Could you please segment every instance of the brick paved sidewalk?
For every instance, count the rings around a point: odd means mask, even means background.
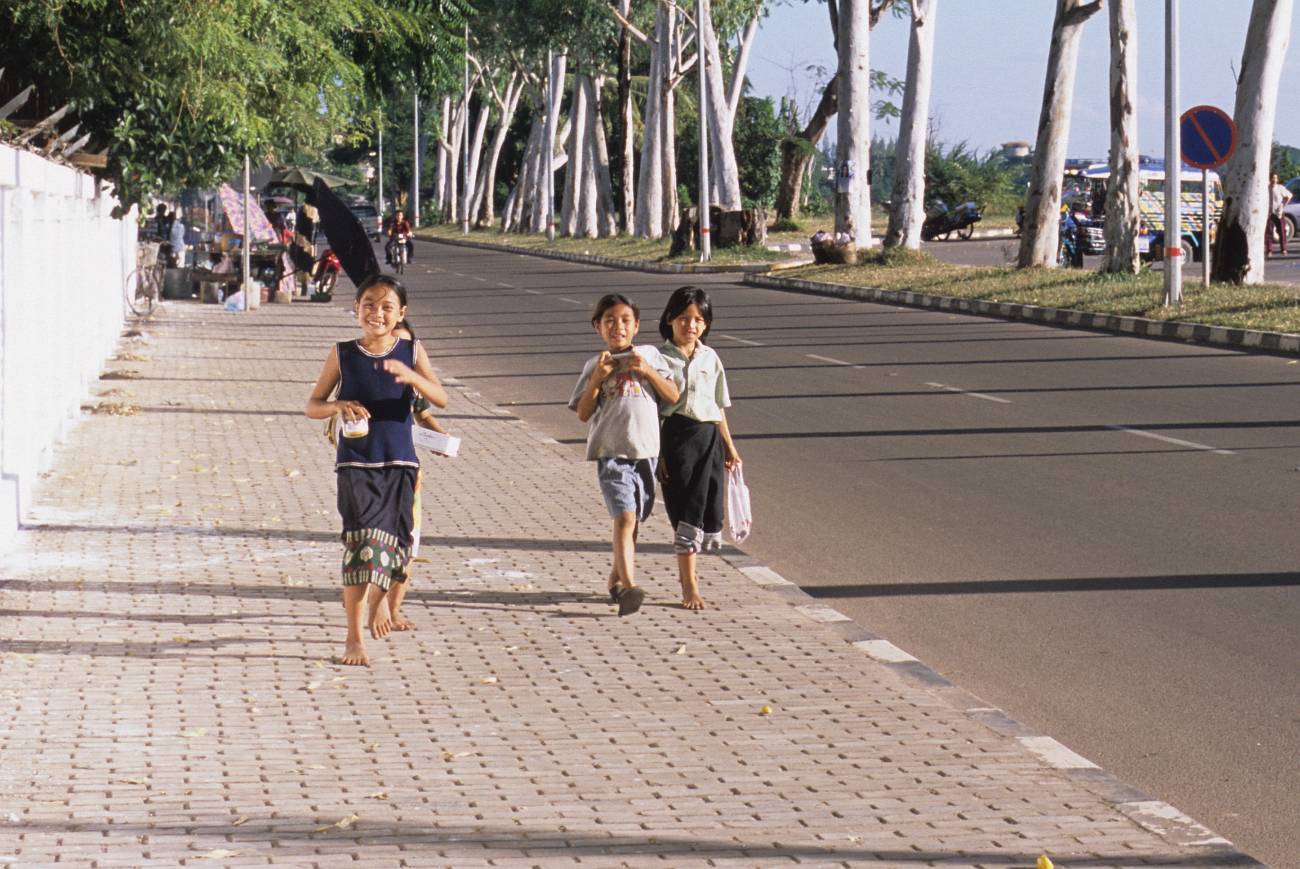
[[[232,315],[200,304],[172,303],[124,344],[91,400],[100,407],[74,427],[0,576],[0,865],[553,866],[1029,866],[1044,851],[1064,867],[1248,865],[1227,843],[1173,821],[1096,770],[1063,770],[1046,763],[1010,722],[958,691],[867,656],[880,644],[757,571],[742,572],[744,557],[706,562],[703,581],[713,608],[697,615],[680,611],[666,522],[656,515],[644,534],[639,569],[651,596],[641,615],[619,620],[604,595],[609,527],[587,462],[461,389],[444,418],[465,441],[460,459],[426,461],[424,551],[408,602],[420,630],[370,644],[370,670],[333,665],[343,634],[331,450],[301,409],[330,341],[355,335],[353,320],[339,307],[297,304]]]

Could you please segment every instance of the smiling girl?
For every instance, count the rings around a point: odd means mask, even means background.
[[[356,312],[361,338],[337,344],[330,352],[305,408],[307,417],[322,420],[338,413],[341,418],[337,448],[338,507],[343,523],[342,540],[345,551],[342,566],[343,602],[347,617],[347,636],[341,664],[369,665],[362,634],[363,611],[368,604],[371,637],[384,638],[393,627],[385,596],[392,582],[404,580],[412,546],[413,507],[419,464],[411,437],[411,407],[416,392],[438,408],[446,407],[448,399],[420,343],[393,334],[406,315],[406,289],[390,276],[376,275],[362,282],[356,297]],[[337,398],[328,399],[337,385]]]

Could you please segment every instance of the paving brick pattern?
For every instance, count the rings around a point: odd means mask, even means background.
[[[712,608],[698,615],[679,610],[667,522],[657,514],[645,530],[638,566],[650,600],[640,615],[619,620],[604,595],[609,527],[589,463],[461,388],[444,418],[465,441],[461,458],[426,460],[424,547],[407,607],[420,629],[369,643],[370,669],[335,666],[343,634],[331,450],[301,409],[330,341],[354,336],[355,325],[341,307],[297,304],[234,315],[196,304],[172,303],[126,340],[89,403],[129,414],[90,413],[72,430],[0,575],[0,865],[201,866],[1027,866],[1043,851],[1065,866],[1207,866],[1233,862],[1225,852],[1169,842],[1128,818],[1106,799],[924,687],[907,681],[721,559],[707,560],[702,576]]]

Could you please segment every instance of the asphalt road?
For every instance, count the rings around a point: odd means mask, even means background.
[[[962,241],[954,239],[949,241],[937,241],[923,244],[923,249],[942,261],[962,265],[996,266],[1013,263],[1017,257],[1019,238],[1008,238]],[[1291,256],[1266,259],[1265,278],[1268,282],[1288,283],[1300,283],[1300,256],[1293,245]],[[1184,265],[1183,278],[1187,284],[1202,280],[1202,265],[1199,261]],[[1085,268],[1094,269],[1100,265],[1100,256],[1085,256]]]
[[[745,550],[966,688],[1159,799],[1167,800],[1269,864],[1295,866],[1300,794],[1300,545],[1300,364],[1289,358],[746,288],[723,278],[705,278],[718,312],[712,341],[726,364],[735,405],[730,415],[752,489],[757,528]],[[642,340],[654,340],[659,308],[682,278],[615,271],[535,258],[422,243],[407,275],[413,320],[437,366],[577,450],[586,430],[564,405],[585,359],[600,347],[588,323],[590,305],[604,292],[623,291],[643,304]]]

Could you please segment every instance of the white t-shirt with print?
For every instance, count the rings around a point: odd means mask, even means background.
[[[586,458],[592,460],[607,458],[641,459],[658,457],[659,451],[659,406],[658,395],[651,384],[641,376],[617,369],[602,383],[595,411],[589,422]],[[669,365],[657,348],[647,345],[633,348],[653,369],[666,379],[672,379]],[[575,410],[588,385],[600,355],[587,360],[569,403],[569,407]]]

